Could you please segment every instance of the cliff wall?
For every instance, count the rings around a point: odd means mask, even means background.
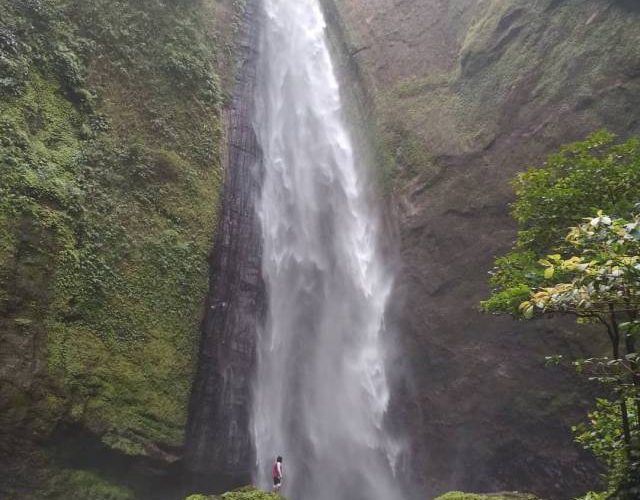
[[[187,417],[187,405],[195,368],[203,301],[209,272],[207,260],[218,211],[218,196],[222,181],[223,110],[227,105],[226,88],[232,80],[233,42],[242,1],[159,0],[123,1],[1,0],[0,15],[0,498],[162,498],[170,495],[177,479]]]
[[[562,144],[578,139],[597,129],[607,128],[623,136],[640,133],[640,6],[632,1],[416,0],[338,0],[325,2],[342,31],[349,63],[365,88],[377,148],[379,173],[399,226],[399,244],[404,267],[398,275],[396,293],[406,372],[413,374],[411,382],[403,387],[402,419],[411,436],[414,476],[422,491],[437,493],[451,488],[484,491],[517,489],[533,491],[547,498],[566,499],[597,483],[597,466],[572,443],[570,425],[584,418],[587,391],[571,372],[544,367],[544,355],[564,351],[581,356],[595,348],[589,338],[580,339],[571,323],[524,324],[479,314],[478,302],[488,294],[487,277],[494,256],[507,250],[515,237],[515,227],[509,215],[510,181],[517,172],[542,163],[546,155]]]
[[[232,100],[227,114],[228,152],[221,214],[210,262],[210,288],[207,298],[197,372],[191,397],[186,447],[186,468],[193,491],[222,491],[226,488],[249,483],[252,478],[254,460],[250,429],[251,392],[256,356],[256,340],[263,316],[264,293],[261,269],[261,235],[255,203],[260,193],[262,167],[260,150],[253,127],[254,93],[256,82],[256,62],[261,13],[259,0],[247,0],[240,27],[236,55],[237,65]]]

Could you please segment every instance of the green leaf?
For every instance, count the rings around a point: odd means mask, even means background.
[[[519,309],[522,315],[525,319],[530,319],[533,317],[534,313],[534,307],[532,303],[528,301],[527,301],[520,304]]]

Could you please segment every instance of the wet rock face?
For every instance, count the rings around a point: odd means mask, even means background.
[[[37,454],[37,445],[47,439],[49,433],[60,417],[60,412],[51,411],[46,399],[51,390],[51,381],[47,374],[46,353],[47,334],[39,321],[20,320],[21,316],[40,318],[38,307],[45,311],[51,301],[51,289],[44,284],[51,282],[53,271],[44,265],[38,267],[32,263],[45,262],[43,248],[48,248],[50,242],[44,232],[38,232],[25,221],[20,227],[21,240],[16,253],[12,275],[8,277],[8,288],[13,294],[0,307],[0,498],[7,492],[14,492],[18,495],[27,495],[31,485],[26,483],[24,476],[25,464],[36,470],[43,460]]]
[[[252,124],[258,31],[258,0],[249,0],[247,4],[241,30],[233,99],[228,118],[228,138],[229,148],[221,218],[210,260],[211,271],[210,286],[202,328],[202,336],[198,370],[192,393],[185,454],[186,469],[192,485],[200,491],[224,490],[225,487],[249,482],[254,462],[249,430],[249,415],[252,377],[255,360],[255,339],[263,308],[263,287],[261,275],[261,240],[255,204],[259,192],[261,156]]]
[[[604,127],[623,136],[640,133],[640,55],[637,51],[640,21],[639,8],[625,1],[427,0],[333,0],[344,30],[348,52],[365,85],[377,123],[378,145],[394,163],[390,173],[403,267],[398,276],[393,315],[399,319],[404,355],[401,359],[412,378],[395,394],[402,399],[395,408],[410,434],[413,475],[421,491],[434,494],[453,489],[484,491],[523,489],[551,499],[571,498],[595,485],[598,475],[596,463],[573,443],[569,426],[583,419],[591,399],[587,388],[573,373],[544,367],[543,356],[560,351],[581,357],[589,352],[591,340],[577,334],[573,323],[522,323],[478,313],[478,302],[488,295],[487,273],[495,256],[507,251],[516,236],[508,205],[513,196],[509,182],[516,173],[539,163],[557,147]]]

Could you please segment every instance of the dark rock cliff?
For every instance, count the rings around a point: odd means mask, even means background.
[[[255,340],[263,309],[263,287],[261,273],[261,240],[255,204],[260,188],[261,155],[253,127],[253,111],[260,0],[249,0],[241,26],[233,100],[228,116],[228,155],[221,217],[210,262],[211,267],[210,286],[202,329],[202,336],[198,370],[192,392],[186,446],[186,467],[192,484],[199,491],[218,490],[248,482],[251,477],[253,460],[249,429],[251,385],[255,355]]]
[[[509,182],[516,172],[540,163],[554,149],[604,126],[623,136],[640,133],[640,9],[637,2],[621,1],[427,0],[333,0],[333,23],[340,23],[348,57],[364,86],[374,119],[381,177],[397,214],[403,268],[398,276],[395,296],[398,303],[405,366],[413,380],[404,390],[403,416],[411,441],[414,476],[421,490],[432,494],[456,488],[480,491],[527,489],[549,498],[566,499],[596,484],[598,475],[596,464],[573,443],[569,426],[585,417],[589,391],[572,372],[544,367],[543,355],[560,352],[583,355],[591,349],[589,337],[580,339],[573,324],[526,324],[479,314],[478,302],[488,294],[487,277],[494,256],[507,250],[516,235],[508,210],[512,195]]]

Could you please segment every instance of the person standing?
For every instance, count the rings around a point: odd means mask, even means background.
[[[282,473],[282,464],[283,460],[281,456],[278,456],[272,468],[273,488],[274,493],[280,490],[283,474]]]

